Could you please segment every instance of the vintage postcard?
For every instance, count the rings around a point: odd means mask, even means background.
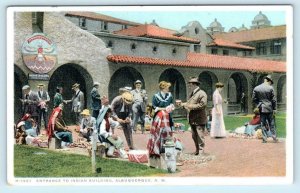
[[[292,6],[272,5],[262,6],[131,6],[7,7],[7,85],[8,161],[7,180],[10,185],[258,185],[289,184],[293,182],[293,12]]]

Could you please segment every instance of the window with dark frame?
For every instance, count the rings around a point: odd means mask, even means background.
[[[135,51],[136,49],[136,45],[137,44],[133,43],[131,45],[131,51]]]
[[[266,55],[267,53],[267,51],[266,42],[259,42],[261,43],[257,43],[256,48],[256,55]]]
[[[79,18],[79,27],[81,27],[85,28],[86,26],[86,18]]]
[[[200,45],[194,45],[194,52],[199,53],[200,53],[201,47]]]
[[[33,32],[43,32],[43,24],[44,18],[43,20],[44,12],[32,12],[32,24]]]
[[[211,54],[217,55],[218,53],[218,49],[214,48],[211,49]]]
[[[101,29],[106,31],[107,29],[108,31],[108,23],[104,21],[102,22],[101,23]]]
[[[153,46],[152,51],[154,51],[152,52],[156,54],[158,49],[157,46]]]
[[[107,46],[109,48],[113,48],[113,42],[110,40],[109,39]]]
[[[274,40],[271,42],[270,49],[270,53],[273,54],[281,54],[281,41],[279,40]]]
[[[223,55],[227,55],[225,56],[229,55],[229,50],[223,50]]]
[[[174,56],[177,52],[177,49],[175,48],[172,49],[172,53]]]

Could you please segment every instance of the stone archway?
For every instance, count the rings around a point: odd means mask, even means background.
[[[249,96],[248,89],[248,81],[244,74],[239,72],[235,72],[229,77],[228,82],[228,93],[227,97],[229,102],[228,109],[228,113],[233,112],[240,112],[240,106],[242,93],[244,93],[246,98],[246,102],[245,107],[247,113]]]
[[[170,69],[165,70],[160,76],[159,78],[159,82],[162,81],[166,81],[171,83],[170,92],[172,93],[173,97],[173,102],[175,105],[175,100],[178,99],[185,101],[187,100],[187,96],[186,85],[185,81],[182,75],[178,70],[170,68]],[[173,111],[173,117],[182,117],[186,116],[186,110],[184,109],[178,109],[178,108]]]
[[[14,65],[14,120],[15,122],[19,120],[21,118],[22,114],[22,104],[20,100],[18,99],[21,99],[23,95],[22,94],[22,87],[27,84],[28,84],[28,79],[25,73],[16,65]]]
[[[89,101],[90,103],[90,92],[93,86],[93,80],[91,76],[88,71],[84,68],[77,64],[72,64],[68,63],[70,64],[65,64],[57,68],[52,75],[49,82],[48,89],[49,94],[51,101],[49,105],[52,110],[53,106],[53,99],[56,91],[56,87],[58,86],[62,86],[63,88],[63,94],[62,94],[64,99],[67,100],[71,99],[73,95],[72,85],[75,83],[79,83],[80,85],[80,90],[84,93],[85,99],[85,105],[84,109],[90,106]],[[72,103],[67,103],[69,104],[65,105],[64,112],[64,118],[68,124],[73,123],[75,123],[75,119],[72,115],[71,110]]]
[[[187,98],[186,93],[186,84],[184,79],[182,75],[178,70],[170,68],[170,69],[165,70],[160,76],[159,78],[159,82],[162,81],[166,81],[171,83],[170,92],[172,93],[173,97],[174,100],[179,99],[183,101],[186,101]]]
[[[278,109],[281,110],[285,110],[286,108],[286,92],[287,94],[286,89],[286,75],[284,75],[280,77],[278,81],[277,88],[277,101]]]
[[[213,73],[208,71],[205,71],[201,73],[198,78],[200,82],[200,88],[206,92],[207,96],[207,100],[209,105],[212,105],[212,98],[215,86],[215,85],[218,81],[218,80],[217,76]]]
[[[119,88],[127,86],[130,87],[134,88],[134,83],[137,79],[138,80],[142,81],[143,85],[142,88],[145,89],[145,85],[144,80],[141,74],[135,69],[131,67],[123,67],[119,69],[112,75],[112,76],[109,83],[109,98],[110,102],[117,96],[119,95]]]

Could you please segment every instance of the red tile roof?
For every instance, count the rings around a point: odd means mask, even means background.
[[[256,48],[252,47],[239,44],[226,40],[220,39],[221,38],[216,38],[210,43],[206,45],[209,46],[219,46],[223,47],[236,48],[240,49],[253,50]]]
[[[66,16],[70,16],[83,17],[94,20],[105,21],[115,23],[121,24],[130,25],[134,26],[141,25],[140,23],[133,22],[116,18],[107,15],[99,14],[101,13],[89,12],[79,12],[71,11],[73,12],[68,12],[64,15]]]
[[[235,42],[241,43],[244,42],[258,41],[263,40],[273,39],[286,38],[286,25],[282,25],[280,26],[276,26],[258,29],[253,29],[235,32],[231,32],[218,34],[214,34],[214,37],[219,38],[230,41]]]
[[[154,38],[179,41],[185,42],[196,43],[200,43],[200,40],[186,37],[182,36],[176,36],[172,34],[175,32],[175,31],[163,28],[154,25],[148,24],[144,24],[146,25],[142,25],[114,32],[115,34],[131,36],[144,37]]]
[[[108,61],[116,63],[125,63],[157,65],[172,66],[184,67],[209,68],[219,69],[234,70],[242,70],[260,72],[286,72],[286,63],[277,61],[246,58],[230,56],[225,56],[206,54],[192,53],[188,53],[187,60],[177,60],[163,59],[144,57],[137,56],[119,55],[110,55],[107,57]]]

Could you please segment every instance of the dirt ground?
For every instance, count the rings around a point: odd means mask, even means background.
[[[257,177],[282,176],[286,176],[286,147],[285,139],[280,139],[278,143],[273,143],[271,139],[266,143],[262,143],[262,141],[257,139],[247,139],[230,137],[224,138],[213,139],[206,135],[205,155],[210,155],[213,159],[205,163],[193,162],[186,162],[181,166],[177,166],[178,172],[166,175],[170,177],[196,177],[194,176],[203,177],[219,176],[228,177]],[[193,141],[191,136],[191,132],[187,131],[182,133],[177,133],[176,137],[180,139],[184,146],[183,154],[189,154],[195,152]],[[136,149],[145,150],[149,134],[150,133],[142,134],[139,130],[133,137],[134,145]],[[77,153],[86,154],[87,156],[87,151],[82,148],[72,148],[70,152],[77,151]],[[122,130],[116,130],[116,134],[122,137],[124,142],[125,138]],[[77,134],[74,134],[75,141]],[[127,147],[126,141],[125,146]]]
[[[188,176],[217,176],[240,177],[278,176],[285,176],[286,174],[285,167],[286,169],[286,155],[285,140],[281,138],[279,143],[273,143],[271,139],[270,139],[269,143],[262,143],[262,141],[257,139],[248,139],[228,137],[224,138],[213,139],[206,135],[206,142],[205,153],[213,157],[213,160],[200,164],[186,163],[178,168],[180,172],[169,175],[173,177]],[[176,134],[176,137],[180,139],[184,145],[185,148],[183,153],[193,153],[195,150],[190,131],[182,133]],[[138,134],[133,135],[136,148],[145,149],[148,135]]]

